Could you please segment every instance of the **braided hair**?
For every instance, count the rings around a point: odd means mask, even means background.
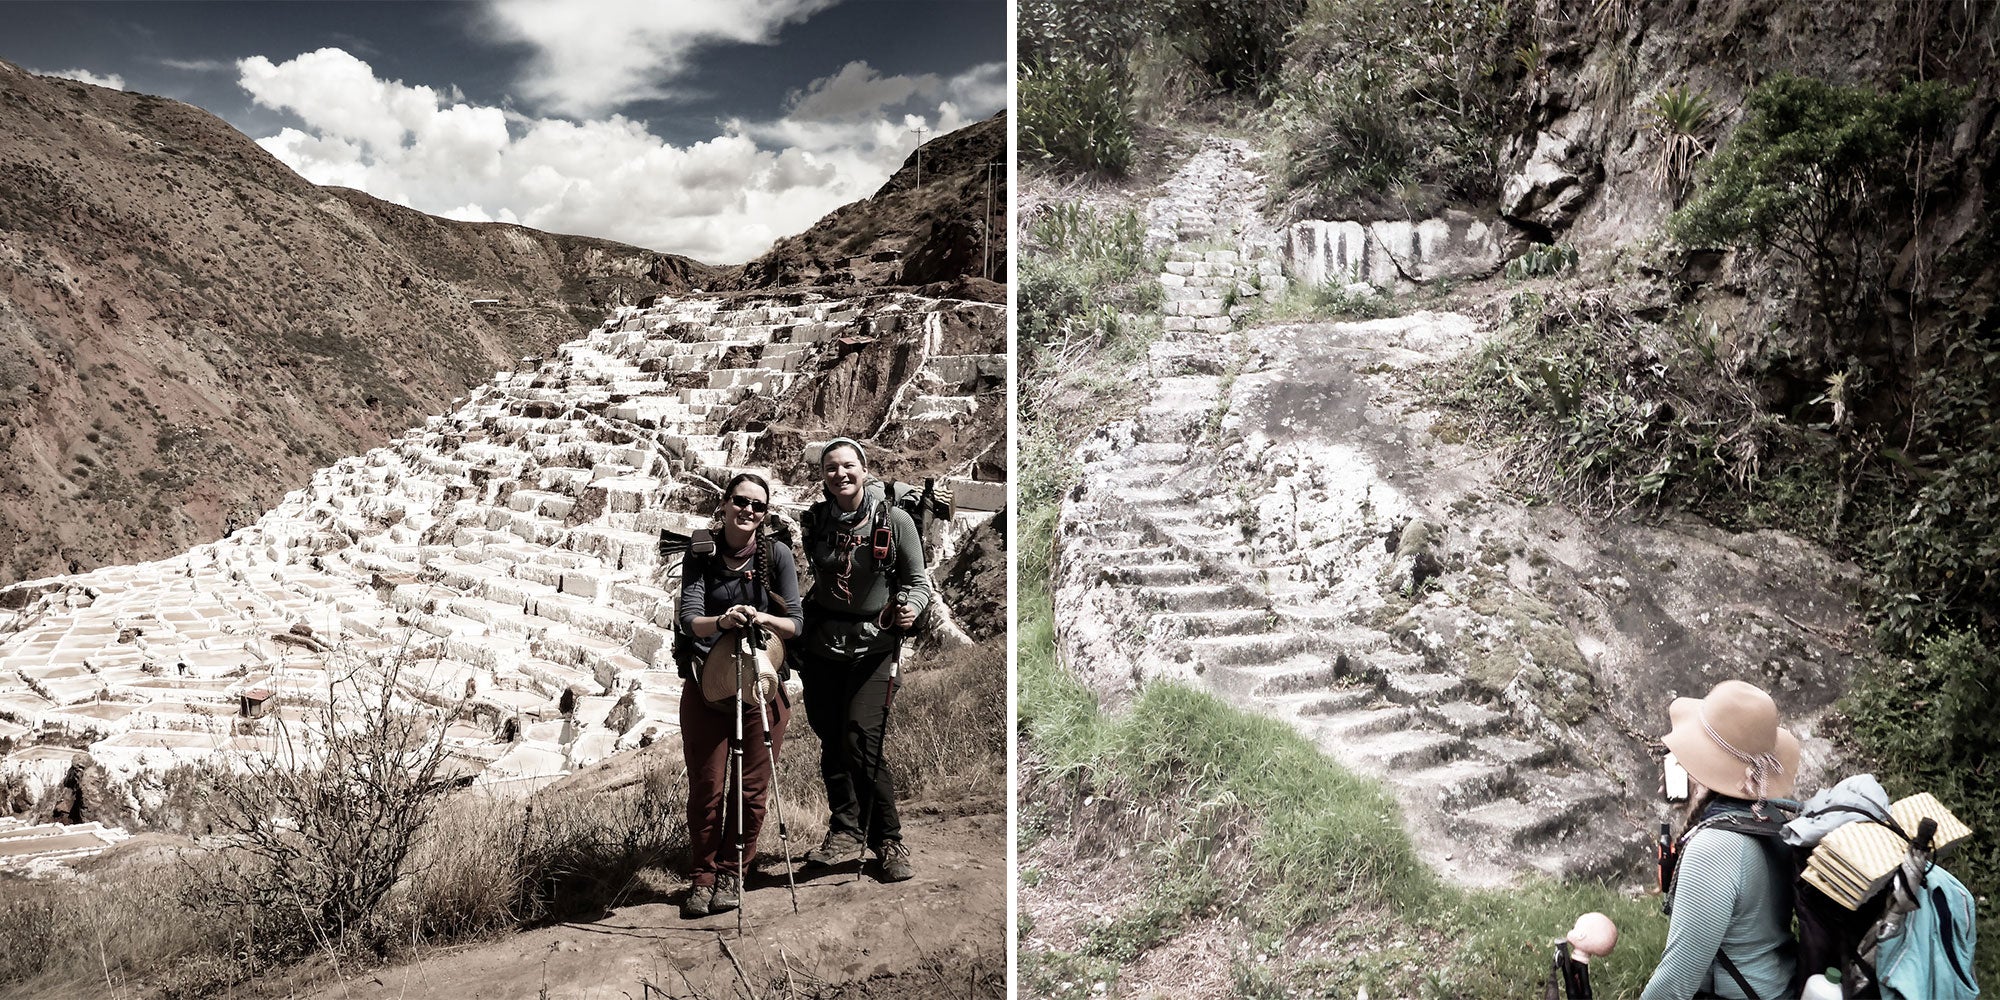
[[[760,530],[756,535],[755,573],[766,594],[766,605],[775,603],[781,606],[779,610],[788,616],[791,610],[775,590],[775,580],[772,574],[772,540],[768,531]]]

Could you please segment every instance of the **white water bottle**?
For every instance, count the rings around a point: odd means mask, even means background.
[[[1802,996],[1802,1000],[1843,1000],[1844,995],[1840,980],[1840,972],[1836,969],[1829,969],[1823,974],[1816,974],[1807,979]]]

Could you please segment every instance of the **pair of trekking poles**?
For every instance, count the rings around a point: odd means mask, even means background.
[[[739,902],[736,908],[738,937],[742,936],[747,905],[747,842],[745,825],[746,795],[744,786],[745,746],[743,693],[746,666],[755,674],[759,652],[767,647],[770,633],[760,623],[752,621],[739,637],[732,660],[734,671],[734,735],[729,749],[735,798],[735,846],[738,860]],[[756,692],[764,746],[772,768],[770,795],[786,863],[788,884],[793,912],[799,912],[796,888],[777,772],[777,754],[772,738],[768,703],[761,690]]]

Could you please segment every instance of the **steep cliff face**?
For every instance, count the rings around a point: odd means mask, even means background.
[[[438,219],[343,189],[313,186],[214,116],[179,102],[40,77],[0,62],[0,533],[0,583],[175,552],[270,504],[332,458],[378,444],[519,357],[587,330],[611,303],[711,282],[713,271],[693,261],[604,241]]]
[[[1520,82],[1528,111],[1501,156],[1501,212],[1515,221],[1589,244],[1621,243],[1657,229],[1680,200],[1659,181],[1659,163],[1665,152],[1654,98],[1673,87],[1703,96],[1713,107],[1697,136],[1708,149],[1721,143],[1740,121],[1747,97],[1757,85],[1783,73],[1811,76],[1839,84],[1892,88],[1912,80],[1940,80],[1974,88],[1964,132],[1949,151],[1968,183],[1951,185],[1964,200],[1983,197],[1982,177],[1995,159],[1992,127],[1994,41],[2000,26],[1990,5],[1840,3],[1807,5],[1778,0],[1699,0],[1677,3],[1620,2],[1599,5],[1607,17],[1580,19],[1564,17],[1562,2],[1538,3],[1533,23],[1553,26],[1534,35],[1536,71]]]

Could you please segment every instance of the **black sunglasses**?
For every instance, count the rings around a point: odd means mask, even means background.
[[[736,507],[750,510],[757,513],[763,513],[767,511],[769,506],[767,502],[755,500],[742,495],[733,495],[728,498],[730,503]]]

